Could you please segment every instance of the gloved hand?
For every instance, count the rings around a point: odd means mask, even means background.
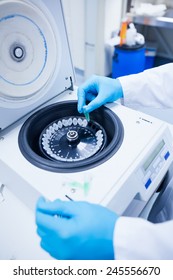
[[[42,197],[38,201],[36,209],[36,216],[37,232],[41,238],[41,247],[49,253],[53,257],[57,259],[68,260],[97,259],[95,260],[104,259],[102,260],[110,259],[114,259],[113,240],[113,233],[115,224],[118,218],[118,216],[113,212],[104,207],[98,205],[85,202],[64,201],[56,200],[53,202],[46,202]]]
[[[83,84],[83,85],[78,88],[78,109],[79,113],[88,113],[101,106],[108,102],[112,102],[117,100],[118,99],[123,97],[123,93],[121,85],[118,79],[114,79],[105,77],[97,76],[93,76],[88,80]],[[86,105],[86,101],[91,101],[87,106]]]

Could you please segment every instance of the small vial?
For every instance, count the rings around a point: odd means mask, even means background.
[[[84,113],[84,115],[87,121],[89,122],[90,121],[90,117],[89,113]]]

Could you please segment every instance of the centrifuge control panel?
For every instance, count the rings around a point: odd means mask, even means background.
[[[162,139],[156,146],[149,155],[150,156],[146,157],[142,164],[140,171],[142,172],[140,172],[142,179],[143,183],[146,189],[148,189],[163,167],[170,156],[170,149],[168,145],[167,144],[165,139]]]

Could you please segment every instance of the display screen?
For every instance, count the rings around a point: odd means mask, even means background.
[[[153,161],[164,146],[165,145],[165,141],[163,139],[157,146],[151,154],[146,161],[143,166],[144,171],[148,171],[146,170],[148,169],[150,165]]]

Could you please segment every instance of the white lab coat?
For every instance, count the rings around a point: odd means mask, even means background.
[[[114,250],[116,259],[173,259],[173,175],[172,178],[161,195],[160,194],[151,211],[150,218],[151,222],[140,218],[120,217],[115,225],[114,234]],[[173,62],[165,65],[145,71],[141,73],[119,78],[123,89],[124,97],[124,105],[130,107],[138,109],[143,106],[147,106],[157,108],[173,108]]]

